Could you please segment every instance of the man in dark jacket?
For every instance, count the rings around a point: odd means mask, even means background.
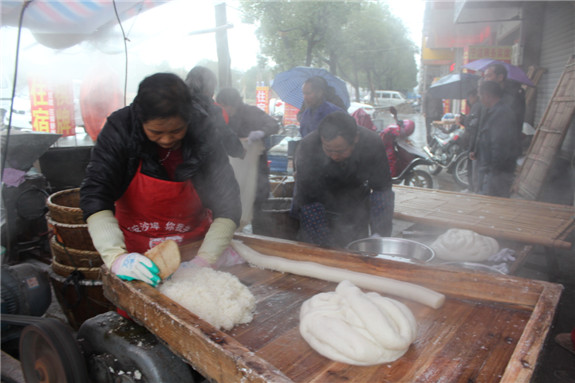
[[[295,194],[292,213],[298,216],[300,221],[300,240],[321,245],[342,248],[352,241],[366,237],[372,234],[387,236],[391,234],[394,203],[394,197],[387,157],[383,143],[376,133],[365,128],[357,126],[355,120],[344,111],[329,114],[322,121],[317,131],[311,133],[301,141],[296,158]]]
[[[265,138],[279,131],[279,125],[277,120],[267,114],[256,106],[248,105],[244,103],[238,90],[234,88],[223,88],[218,94],[215,101],[222,106],[229,116],[229,126],[234,133],[243,141],[246,146],[256,142],[262,143]],[[263,203],[268,197],[270,192],[269,181],[269,169],[267,161],[267,153],[265,150],[259,157],[258,165],[257,186],[255,199],[253,208],[257,211],[260,210]]]
[[[522,135],[522,130],[526,106],[525,105],[525,94],[523,89],[519,83],[508,79],[507,76],[507,70],[503,64],[496,63],[487,67],[483,75],[483,81],[495,81],[504,92],[502,98],[503,102],[507,104],[511,109],[515,117],[514,129],[517,135],[517,139],[521,141]]]
[[[479,92],[481,102],[484,108],[484,114],[477,140],[475,155],[477,162],[478,176],[477,180],[478,193],[486,195],[504,197],[509,197],[520,148],[520,144],[517,138],[515,115],[509,106],[503,100],[503,89],[494,81],[485,81],[480,85]]]
[[[482,111],[482,105],[479,99],[478,91],[475,89],[467,93],[466,99],[470,107],[470,111],[465,117],[462,122],[465,127],[465,134],[464,136],[467,150],[471,153],[474,152],[476,142],[479,129],[480,119]],[[474,161],[470,159],[467,164],[469,187],[469,191],[476,192],[476,175],[474,169]]]
[[[216,104],[213,98],[217,84],[217,79],[214,73],[208,68],[201,66],[196,66],[187,73],[185,81],[193,94],[202,99],[209,107],[208,111],[209,117],[209,125],[217,132],[217,139],[221,141],[225,148],[229,156],[236,158],[243,158],[246,153],[238,137],[231,129],[228,125],[229,116],[220,106]]]

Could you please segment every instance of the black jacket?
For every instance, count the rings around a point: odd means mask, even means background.
[[[141,122],[136,117],[134,106],[130,105],[111,114],[99,135],[91,154],[91,158],[86,171],[86,176],[82,184],[80,205],[86,220],[90,215],[103,210],[114,210],[115,201],[123,195],[137,171],[140,161],[142,161],[142,172],[151,177],[168,180],[168,174],[159,162],[157,145],[146,138]],[[175,181],[191,180],[204,206],[212,210],[214,218],[229,218],[238,224],[241,213],[241,205],[238,185],[222,144],[216,139],[215,130],[210,125],[207,114],[203,112],[204,117],[195,126],[190,126],[182,143],[184,161],[176,170]]]
[[[519,155],[520,149],[520,144],[517,138],[515,115],[510,107],[502,99],[490,109],[485,109],[485,120],[480,128],[477,140],[477,153],[478,167],[487,172],[513,172],[516,166],[516,161]]]

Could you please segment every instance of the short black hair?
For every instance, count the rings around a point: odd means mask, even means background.
[[[502,64],[498,63],[494,63],[490,65],[486,68],[492,68],[496,76],[503,75],[503,80],[505,81],[507,77],[507,71],[506,67]]]
[[[230,87],[230,88],[222,88],[216,97],[216,102],[221,105],[224,106],[238,107],[244,102],[238,90]]]
[[[305,81],[304,84],[309,84],[314,91],[319,91],[326,95],[328,91],[328,83],[326,79],[320,76],[312,76]]]
[[[358,132],[358,127],[354,118],[347,113],[342,111],[338,111],[328,114],[320,123],[318,129],[320,137],[326,141],[330,141],[341,135],[349,144],[353,144]]]
[[[143,123],[155,119],[159,119],[175,117],[180,117],[189,124],[193,117],[193,110],[192,105],[194,100],[187,85],[179,76],[171,73],[158,73],[149,76],[140,82],[137,95],[134,100],[134,104],[139,118]]]
[[[493,81],[485,81],[480,84],[479,91],[480,94],[485,94],[499,98],[503,98],[504,92],[500,85],[497,82]]]

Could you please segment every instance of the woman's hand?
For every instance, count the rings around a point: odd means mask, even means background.
[[[119,256],[112,264],[111,271],[121,279],[130,281],[133,280],[139,280],[149,284],[155,287],[161,280],[158,274],[160,269],[150,259],[139,253],[127,253]]]

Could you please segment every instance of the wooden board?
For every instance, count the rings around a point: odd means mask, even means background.
[[[437,310],[409,301],[404,301],[413,311],[419,326],[417,339],[403,357],[392,363],[366,367],[351,366],[326,359],[311,349],[299,334],[299,308],[305,300],[320,292],[333,290],[336,284],[314,279],[239,265],[229,268],[253,293],[258,302],[253,322],[224,332],[217,330],[143,282],[124,282],[113,275],[104,267],[103,280],[106,297],[165,342],[171,350],[187,361],[205,377],[218,382],[431,382],[529,382],[554,316],[562,287],[552,283],[486,274],[453,271],[435,267],[425,267],[354,255],[349,253],[329,250],[294,242],[263,237],[237,235],[244,243],[263,253],[292,259],[309,261],[403,280],[433,288],[447,295],[446,305]],[[182,248],[183,259],[193,258],[197,245]]]
[[[568,62],[544,114],[537,128],[536,133],[531,143],[527,154],[512,187],[515,196],[525,199],[536,200],[549,173],[550,168],[563,141],[575,113],[575,56],[571,56]]]
[[[565,239],[575,228],[575,207],[571,206],[515,199],[502,198],[465,193],[458,193],[446,191],[394,185],[395,197],[395,209],[394,218],[437,226],[472,230],[480,234],[500,239],[516,241],[524,244],[548,246],[556,248],[569,249],[573,245]]]

